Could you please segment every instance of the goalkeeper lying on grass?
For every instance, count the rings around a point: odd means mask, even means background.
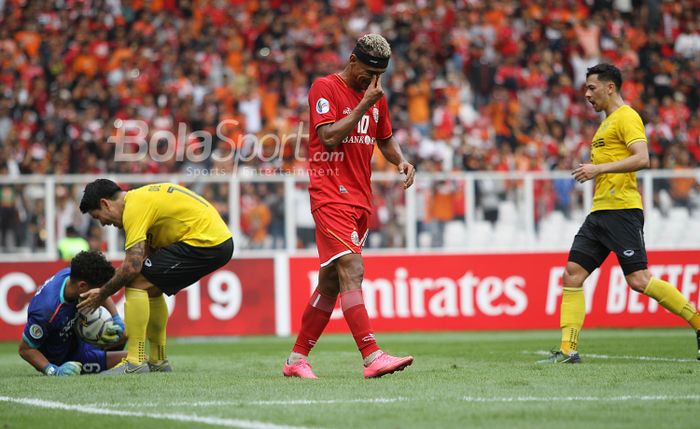
[[[49,376],[79,375],[81,373],[97,373],[112,367],[121,361],[127,354],[123,351],[106,351],[81,339],[73,329],[78,316],[76,306],[79,294],[93,288],[99,287],[113,276],[115,270],[100,252],[81,252],[72,259],[70,268],[63,269],[47,280],[32,299],[28,308],[28,318],[19,347],[19,355],[38,370]],[[101,342],[111,347],[123,344],[124,324],[120,317],[112,300],[108,298],[103,305],[113,315],[101,338]]]

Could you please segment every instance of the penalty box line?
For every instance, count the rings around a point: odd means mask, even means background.
[[[74,411],[87,414],[107,415],[111,416],[134,417],[144,417],[159,420],[169,420],[183,422],[200,423],[215,426],[236,428],[243,429],[311,429],[303,426],[290,426],[252,420],[223,418],[173,413],[172,414],[117,410],[101,408],[93,408],[93,406],[88,406],[77,404],[69,404],[56,401],[51,401],[32,398],[16,398],[4,396],[0,396],[0,401],[49,409],[65,411]]]

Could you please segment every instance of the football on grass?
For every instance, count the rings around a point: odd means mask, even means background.
[[[76,325],[77,334],[85,341],[97,345],[103,345],[101,338],[107,322],[111,320],[111,314],[103,307],[99,307],[99,308],[90,313],[85,314],[81,312],[78,313],[78,319]]]

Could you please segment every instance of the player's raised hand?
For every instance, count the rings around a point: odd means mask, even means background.
[[[102,305],[104,299],[101,295],[99,288],[95,288],[87,291],[81,294],[80,297],[82,300],[77,305],[77,309],[85,314],[90,313],[95,310]]]
[[[384,91],[381,83],[381,79],[379,74],[375,74],[370,84],[364,94],[363,101],[367,103],[368,108],[373,105],[384,95]]]
[[[402,161],[398,166],[399,172],[405,176],[403,183],[404,189],[408,188],[414,183],[415,169],[413,165],[406,161]]]

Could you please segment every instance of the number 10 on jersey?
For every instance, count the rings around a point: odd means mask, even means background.
[[[369,115],[364,115],[358,123],[357,126],[357,133],[360,134],[366,134],[369,126],[370,120]]]

